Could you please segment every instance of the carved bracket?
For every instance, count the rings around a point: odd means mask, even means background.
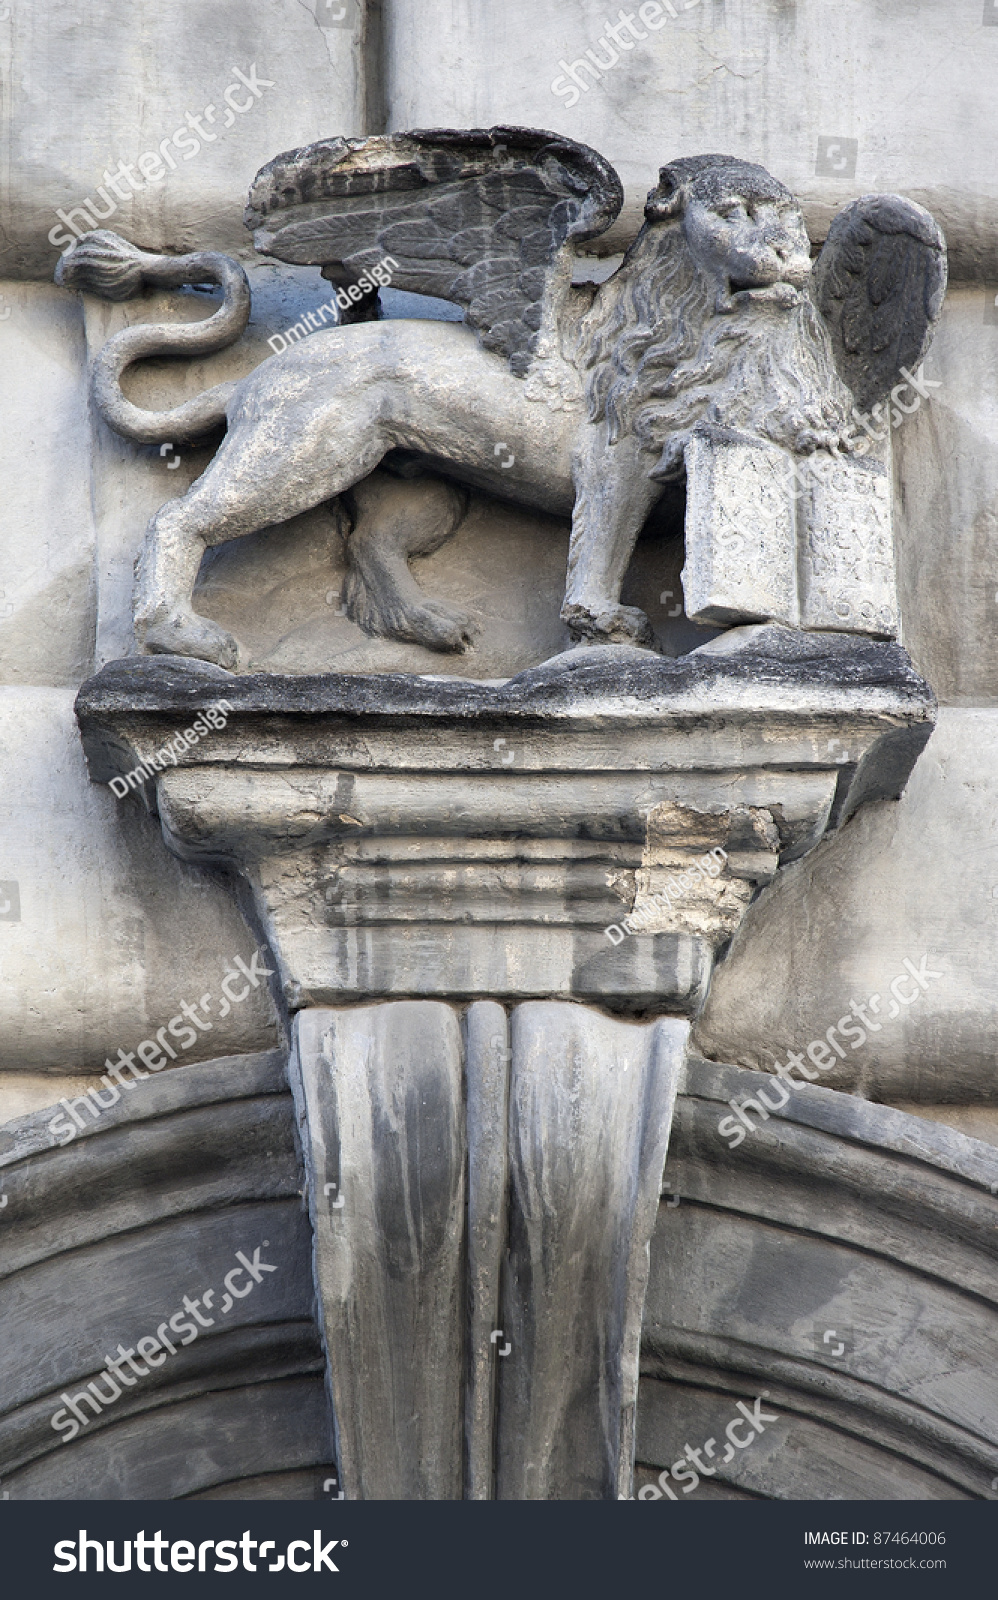
[[[144,787],[171,849],[186,859],[229,862],[248,880],[279,963],[290,1008],[411,994],[459,999],[561,997],[695,1016],[705,996],[714,955],[779,865],[801,857],[866,799],[897,796],[931,728],[934,701],[899,647],[846,636],[810,636],[771,628],[737,630],[677,661],[625,647],[580,648],[500,685],[395,676],[231,677],[201,663],[143,659],[110,666],[80,692],[78,711],[95,781],[126,774],[149,760],[225,685],[228,724],[179,755]],[[647,937],[606,936],[607,927],[637,932],[635,914]],[[716,873],[697,864],[712,849]]]

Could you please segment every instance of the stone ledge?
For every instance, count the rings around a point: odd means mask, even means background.
[[[716,950],[731,937],[758,886],[770,882],[779,864],[800,858],[865,800],[897,796],[933,727],[934,699],[899,647],[852,636],[809,635],[769,624],[732,630],[694,654],[674,660],[622,645],[574,649],[501,684],[397,675],[234,676],[189,660],[142,658],[110,665],[79,692],[77,712],[94,781],[143,770],[168,846],[185,860],[232,864],[250,883],[292,1009],[379,996],[431,995],[453,999],[573,997],[633,1010],[664,1003],[690,1017],[702,1007]],[[161,756],[186,721],[218,699],[226,701],[226,724]],[[650,937],[615,950],[598,929],[624,921],[637,908]],[[724,864],[708,881],[694,863],[709,834]],[[666,908],[652,898],[672,873],[683,889]]]

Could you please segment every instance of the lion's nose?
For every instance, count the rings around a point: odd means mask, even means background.
[[[782,259],[777,252],[765,245],[748,253],[745,264],[749,275],[756,280],[759,286],[767,286],[779,277],[783,264]]]
[[[768,240],[766,253],[774,263],[781,275],[788,271],[795,281],[802,276],[806,277],[810,273],[811,265],[809,257],[802,252],[798,242],[785,236]]]
[[[647,200],[644,210],[644,216],[647,221],[652,222],[667,220],[675,214],[675,204],[668,197],[660,196],[656,191],[652,191]]]

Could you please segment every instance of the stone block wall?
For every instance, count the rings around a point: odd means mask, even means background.
[[[592,144],[620,170],[625,209],[581,275],[604,276],[639,228],[644,197],[669,158],[720,149],[763,164],[800,197],[815,247],[842,205],[866,192],[897,190],[931,209],[948,238],[951,284],[922,378],[926,392],[892,432],[901,641],[940,699],[939,723],[900,801],[870,804],[805,860],[787,867],[751,908],[717,970],[693,1039],[702,1058],[763,1073],[877,995],[869,1039],[825,1084],[998,1146],[998,177],[995,156],[998,31],[974,0],[694,0],[635,6],[635,31],[606,39],[614,14],[595,0],[503,0],[180,0],[160,8],[97,0],[81,8],[10,4],[0,24],[0,482],[0,1126],[45,1114],[205,995],[213,1000],[179,1067],[248,1056],[267,1063],[285,1159],[272,1193],[247,1187],[245,1201],[279,1214],[294,1262],[280,1336],[247,1335],[274,1450],[252,1453],[250,1409],[231,1417],[232,1450],[198,1476],[165,1470],[130,1490],[137,1496],[216,1492],[257,1475],[261,1494],[310,1496],[327,1463],[327,1421],[306,1271],[308,1242],[290,1159],[290,1109],[265,1052],[287,1049],[287,1022],[276,987],[264,981],[222,1012],[222,978],[264,947],[246,898],[222,868],[178,861],[142,801],[90,783],[72,710],[76,689],[105,663],[130,654],[132,573],[148,517],[201,473],[212,450],[131,445],[107,430],[88,400],[87,367],[112,331],[137,321],[194,320],[217,302],[192,290],[113,307],[53,286],[59,234],[91,197],[96,221],[151,251],[225,250],[245,262],[253,287],[249,334],[234,348],[196,363],[153,362],[130,382],[134,399],[161,408],[251,370],[269,354],[268,342],[329,293],[317,270],[261,262],[241,221],[247,186],[277,153],[320,138],[423,127],[535,126]],[[275,671],[368,670],[372,643],[338,612],[344,560],[334,516],[320,510],[222,549],[203,566],[198,603],[251,644],[250,666]],[[392,664],[403,671],[499,678],[566,647],[558,612],[568,525],[477,496],[463,535],[426,565],[490,626],[480,654],[456,666],[416,647],[399,646]],[[671,620],[683,551],[674,526],[639,546],[624,599],[645,605],[668,654],[684,653],[716,632]],[[649,1468],[664,1460],[656,1382],[698,1385],[706,1358],[691,1345],[656,1354],[638,1437]],[[65,1470],[48,1462],[23,1492],[58,1498],[78,1494],[86,1462]],[[187,1225],[152,1207],[137,1225],[157,1228],[164,1261],[186,1249]],[[915,1005],[890,1012],[890,985],[910,962],[932,972]],[[665,1326],[677,1287],[657,1259],[653,1313]],[[386,314],[454,316],[386,291]],[[874,1451],[856,1477],[857,1495],[871,1495],[881,1466]],[[277,1381],[302,1425],[280,1436]],[[783,1493],[834,1496],[804,1473]],[[183,1430],[171,1413],[161,1423],[167,1454]],[[774,1492],[762,1460],[747,1493]],[[925,1483],[952,1483],[927,1455]],[[701,1396],[689,1426],[713,1426]],[[953,1493],[978,1493],[977,1479],[962,1476]],[[694,1226],[662,1212],[661,1231]]]
[[[0,1112],[21,1110],[40,1074],[92,1074],[106,1050],[174,1011],[217,959],[253,948],[228,890],[202,868],[180,868],[132,799],[121,806],[87,784],[70,713],[72,690],[103,663],[129,651],[132,569],[148,515],[201,471],[211,452],[134,447],[112,435],[88,407],[85,366],[112,330],[128,321],[204,315],[204,297],[188,292],[115,308],[53,287],[55,213],[96,194],[106,164],[133,163],[214,103],[198,152],[170,145],[178,167],[119,200],[107,224],[145,247],[175,251],[205,245],[253,256],[240,214],[252,173],[276,152],[317,137],[423,125],[538,124],[590,142],[620,167],[628,201],[606,249],[625,244],[661,163],[679,153],[718,147],[766,164],[801,196],[816,244],[839,205],[870,188],[896,188],[932,207],[949,239],[952,284],[925,371],[929,395],[894,433],[903,641],[945,708],[939,728],[903,803],[859,818],[750,916],[717,980],[701,1029],[701,1047],[758,1066],[771,1037],[809,1039],[842,996],[876,991],[883,963],[932,951],[947,968],[900,1036],[864,1065],[854,1087],[899,1102],[987,1104],[994,1096],[998,860],[992,835],[998,627],[998,195],[987,140],[998,39],[968,0],[944,18],[929,0],[882,5],[711,0],[648,12],[647,40],[620,35],[616,61],[576,99],[551,87],[613,20],[592,0],[550,9],[387,0],[382,4],[193,7],[149,17],[108,0],[76,20],[17,7],[0,28],[9,163],[0,201],[0,315],[4,565],[0,611],[4,768],[2,880],[20,885],[20,921],[0,924]],[[240,620],[270,668],[365,667],[365,636],[335,614],[341,567],[336,531],[319,513],[219,552],[204,574],[206,608]],[[317,270],[255,264],[251,329],[237,347],[195,364],[159,362],[133,380],[137,399],[162,406],[252,368],[269,352],[265,342],[325,295]],[[469,567],[458,589],[486,617],[507,611],[514,634],[526,597],[503,589],[509,514],[484,502],[472,534],[434,560],[442,573]],[[677,545],[641,547],[632,579],[656,615],[657,592],[678,591]],[[535,526],[520,514],[521,538],[542,544],[550,570],[550,652],[565,641],[555,614],[565,525]],[[263,1047],[275,1038],[275,1016],[260,999],[230,1023],[225,1049]],[[910,39],[939,65],[913,93],[895,61]],[[267,87],[229,95],[248,108],[227,122],[225,91],[254,65]],[[506,647],[463,670],[485,676],[524,664]],[[399,646],[399,666],[434,671],[433,653]],[[710,634],[687,627],[668,648],[682,650]],[[388,296],[390,314],[413,314],[412,297]]]

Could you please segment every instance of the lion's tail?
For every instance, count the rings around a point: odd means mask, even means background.
[[[96,359],[92,380],[92,392],[99,412],[116,432],[139,443],[189,442],[200,438],[223,421],[235,383],[223,383],[168,411],[149,411],[132,403],[122,394],[121,379],[126,369],[139,359],[165,355],[201,355],[221,349],[240,338],[250,315],[250,288],[245,272],[233,259],[216,252],[198,252],[176,257],[146,253],[108,230],[96,230],[82,237],[62,258],[55,272],[56,284],[89,292],[113,301],[122,301],[140,293],[145,287],[174,288],[211,282],[223,288],[223,305],[210,317],[192,324],[150,324],[126,328],[110,338]]]

